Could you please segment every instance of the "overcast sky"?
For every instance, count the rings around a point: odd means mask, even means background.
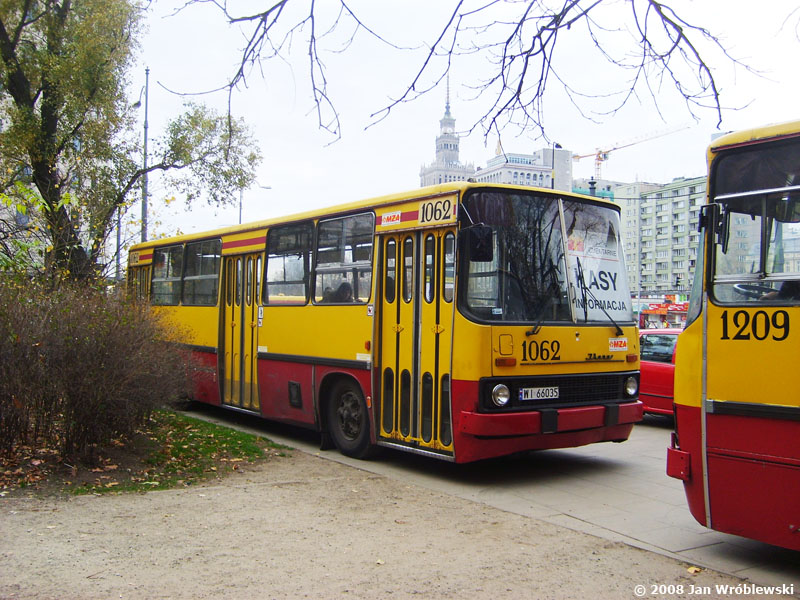
[[[362,36],[346,52],[325,54],[330,93],[341,117],[342,133],[338,141],[318,127],[310,92],[304,42],[297,38],[291,62],[271,61],[249,76],[248,87],[233,95],[232,110],[252,127],[264,158],[254,186],[244,192],[244,222],[419,187],[419,167],[434,160],[434,143],[444,109],[446,91],[444,85],[416,101],[398,106],[388,118],[366,129],[374,120],[370,116],[404,91],[419,65],[419,52],[390,50]],[[705,149],[717,127],[717,115],[705,110],[699,123],[694,121],[679,97],[665,84],[655,91],[662,111],[659,115],[649,98],[634,99],[616,115],[589,121],[571,107],[553,79],[544,119],[549,141],[512,130],[502,132],[505,152],[529,153],[555,142],[579,155],[643,139],[637,144],[614,151],[602,166],[603,179],[665,183],[675,178],[703,175]],[[797,108],[800,89],[796,58],[800,49],[796,28],[798,14],[787,19],[797,5],[791,0],[767,0],[755,19],[752,2],[741,0],[673,0],[676,12],[702,25],[718,36],[733,56],[762,72],[761,78],[720,61],[714,67],[724,106],[739,109],[724,111],[720,130],[725,131],[800,118]],[[158,136],[168,118],[179,113],[183,99],[168,91],[199,92],[223,85],[236,67],[243,38],[240,30],[227,24],[214,6],[200,3],[169,17],[180,3],[159,0],[150,8],[147,33],[142,39],[139,64],[131,75],[131,95],[134,101],[144,83],[144,67],[150,67],[149,108],[150,138]],[[454,2],[423,0],[353,0],[352,5],[379,32],[399,45],[416,46],[436,33]],[[199,203],[188,215],[179,202],[168,209],[159,206],[162,198],[171,194],[155,176],[151,180],[151,218],[158,233],[191,232],[237,223],[238,209],[213,210]],[[478,118],[478,105],[470,88],[483,66],[462,58],[454,64],[450,90],[451,111],[458,129],[467,129]],[[587,40],[576,31],[559,39],[565,54],[564,68],[580,75],[588,92],[604,84],[605,72],[586,62]],[[478,131],[462,139],[460,159],[482,167],[494,154],[497,138]],[[574,177],[589,177],[595,171],[592,157],[573,162]],[[194,98],[225,111],[228,97],[223,93]],[[265,6],[270,0],[245,3],[252,7]]]

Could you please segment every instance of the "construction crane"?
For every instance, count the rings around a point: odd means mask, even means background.
[[[594,157],[595,167],[594,177],[595,181],[600,181],[601,167],[602,163],[608,160],[611,152],[668,135],[680,131],[689,127],[689,125],[683,125],[678,127],[673,128],[663,131],[653,132],[633,139],[618,143],[609,148],[603,149],[598,148],[594,152],[585,154],[574,154],[572,158],[576,161],[589,157]]]

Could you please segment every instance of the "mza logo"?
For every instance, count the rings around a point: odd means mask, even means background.
[[[628,342],[627,338],[613,338],[609,340],[609,350],[613,352],[614,351],[627,351],[628,347]]]
[[[382,215],[381,222],[381,226],[386,225],[400,223],[401,221],[401,211],[394,211],[396,212],[387,213]]]

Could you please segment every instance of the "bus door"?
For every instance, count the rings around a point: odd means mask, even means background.
[[[258,291],[260,287],[261,256],[257,253],[237,256],[230,256],[225,259],[225,278],[223,328],[221,334],[219,358],[221,362],[220,369],[222,373],[223,403],[243,409],[257,411],[260,407],[257,380],[258,319],[259,313]]]
[[[380,439],[439,452],[452,452],[450,403],[450,362],[454,298],[455,232],[451,229],[441,229],[382,236],[382,296],[380,300],[380,380],[379,385]]]

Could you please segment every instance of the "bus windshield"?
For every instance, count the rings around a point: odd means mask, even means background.
[[[730,152],[719,157],[712,170],[712,187],[713,201],[719,205],[719,218],[716,224],[716,237],[713,284],[713,295],[720,302],[784,302],[795,303],[800,301],[800,142],[791,141]]]
[[[496,191],[488,192],[477,191],[463,200],[466,210],[473,222],[491,227],[493,235],[493,251],[491,260],[473,260],[463,251],[461,273],[465,276],[461,286],[460,305],[465,314],[479,321],[532,323],[563,322],[618,323],[632,321],[631,305],[620,239],[619,215],[614,209],[586,202],[540,194]]]

